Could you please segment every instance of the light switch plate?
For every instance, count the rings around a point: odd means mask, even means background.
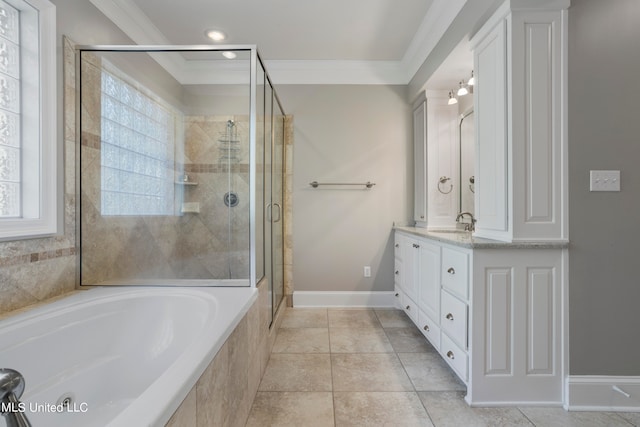
[[[590,170],[590,191],[620,191],[620,171],[616,170]]]

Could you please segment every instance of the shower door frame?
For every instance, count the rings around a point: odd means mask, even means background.
[[[270,119],[268,136],[269,144],[268,150],[266,139],[264,141],[264,151],[263,172],[264,180],[263,195],[263,215],[264,219],[263,228],[264,277],[267,281],[267,293],[269,294],[270,322],[271,327],[278,311],[284,300],[284,222],[285,164],[286,139],[285,132],[285,113],[277,93],[264,63],[258,54],[257,59],[263,73],[264,105],[266,111],[267,102],[269,102]],[[281,155],[277,156],[275,133],[275,124],[276,110],[282,115],[282,128]],[[274,220],[274,206],[278,206],[278,213],[277,220]],[[276,196],[274,200],[274,188],[280,189]],[[280,244],[274,244],[276,238],[280,238]],[[265,97],[269,86],[270,98]],[[279,245],[280,253],[275,256]],[[273,167],[279,164],[279,171]],[[267,163],[267,153],[269,153],[269,160]],[[267,138],[266,130],[263,137]],[[267,184],[267,174],[270,178]],[[276,185],[278,176],[280,182]],[[279,229],[279,234],[273,231]],[[270,170],[266,171],[269,164]],[[269,189],[267,198],[267,187]],[[280,157],[278,162],[275,160]],[[279,287],[279,291],[275,287]]]
[[[257,67],[261,65],[269,83],[271,81],[260,57],[256,45],[244,44],[246,45],[79,45],[75,46],[75,64],[76,86],[75,94],[76,158],[76,238],[76,247],[78,252],[76,274],[76,289],[105,285],[101,284],[82,285],[81,280],[81,217],[82,212],[80,195],[81,185],[81,140],[82,136],[81,121],[81,53],[86,51],[101,52],[137,52],[156,53],[199,51],[250,51],[249,80],[250,103],[249,110],[249,251],[249,280],[226,280],[224,286],[249,286],[255,288],[263,276],[258,277],[257,264],[256,208],[257,196],[256,190],[257,180],[257,160],[256,155],[257,133]],[[171,281],[170,286],[222,286],[211,283],[219,281],[214,279],[180,279]],[[285,114],[280,102],[274,88],[274,98],[279,105],[281,111]],[[163,283],[135,283],[135,285],[142,285],[159,286]]]

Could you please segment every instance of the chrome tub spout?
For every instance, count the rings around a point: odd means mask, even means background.
[[[24,406],[18,401],[24,391],[25,385],[24,378],[19,372],[12,369],[2,368],[0,371],[0,392],[1,412],[5,420],[7,427],[32,427],[24,412]]]

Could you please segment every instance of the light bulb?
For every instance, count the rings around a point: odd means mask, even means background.
[[[453,96],[453,92],[451,91],[450,90],[449,95],[448,105],[453,105],[458,103],[458,99]]]
[[[462,80],[460,83],[460,87],[457,92],[458,97],[459,96],[463,96],[468,94],[469,93],[468,90],[464,84],[464,83]]]
[[[468,86],[474,86],[475,84],[475,79],[473,69],[471,72],[471,77],[467,83]]]

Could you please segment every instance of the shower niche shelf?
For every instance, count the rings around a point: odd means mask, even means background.
[[[185,173],[184,175],[180,175],[174,182],[175,185],[184,186],[194,186],[198,185],[198,182],[194,181],[192,181],[190,176],[189,175]]]
[[[200,213],[200,203],[198,202],[183,202],[181,208],[181,213],[194,213],[196,214]]]

